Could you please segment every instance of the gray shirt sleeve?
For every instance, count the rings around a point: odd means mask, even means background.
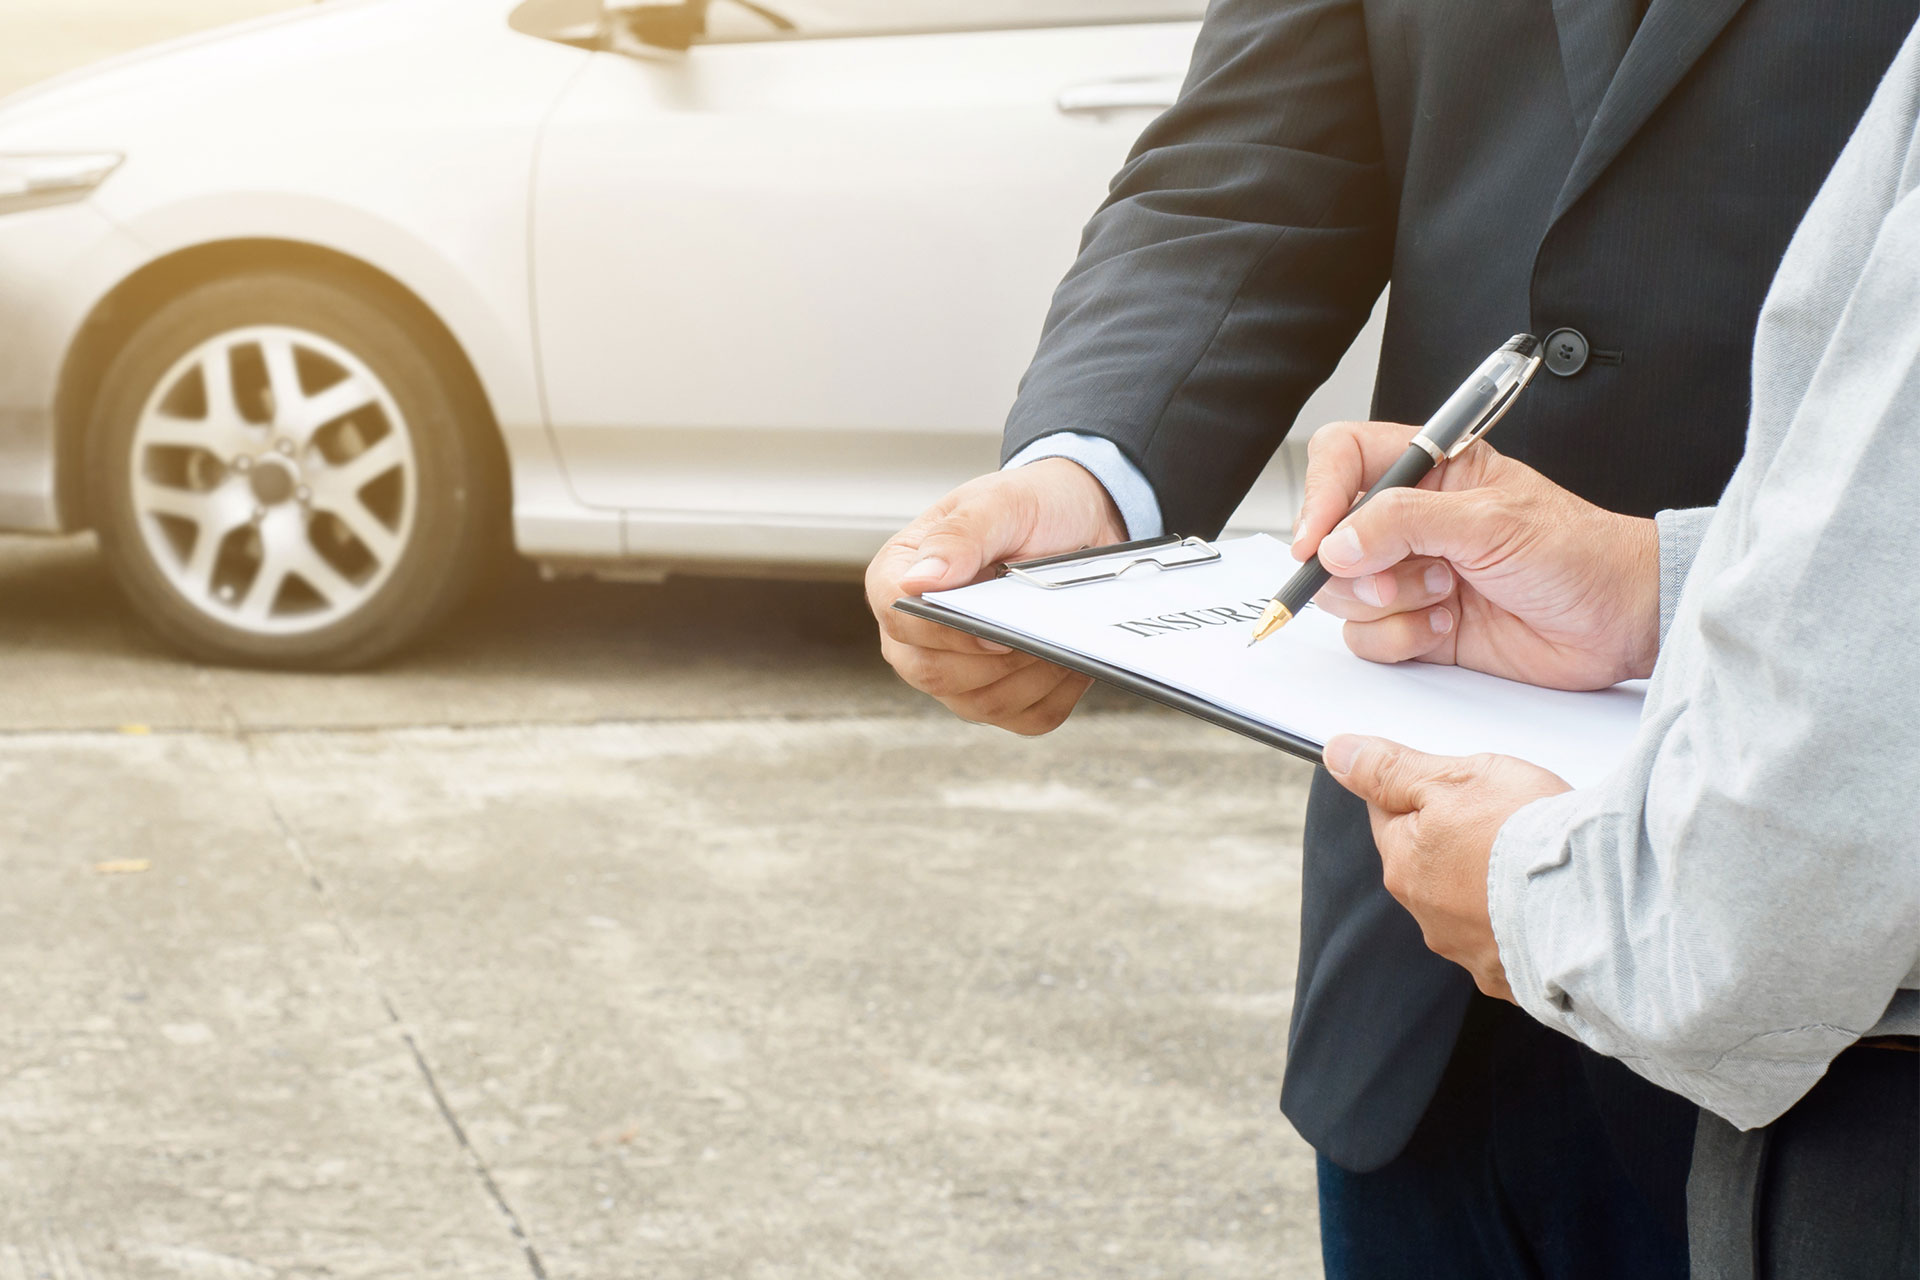
[[[1746,1129],[1773,1121],[1814,1085],[1834,1056],[1902,1005],[1897,993],[1920,984],[1920,577],[1912,563],[1920,526],[1920,197],[1907,197],[1889,209],[1855,280],[1808,277],[1798,291],[1836,314],[1831,336],[1780,325],[1781,361],[1812,348],[1802,395],[1757,400],[1755,440],[1715,514],[1669,513],[1662,521],[1663,601],[1676,597],[1634,753],[1604,784],[1527,805],[1501,828],[1488,872],[1491,919],[1514,995],[1528,1012]],[[1764,393],[1781,381],[1756,355],[1756,381]],[[1699,531],[1690,575],[1680,549]]]
[[[1716,509],[1710,507],[1659,512],[1656,518],[1659,548],[1660,594],[1659,637],[1664,643],[1677,609],[1681,591]]]

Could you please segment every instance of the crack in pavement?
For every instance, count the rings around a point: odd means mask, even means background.
[[[525,1259],[533,1280],[549,1280],[541,1256],[522,1220],[473,1142],[450,1102],[427,1055],[377,973],[371,957],[335,903],[316,862],[280,804],[258,754],[251,732],[239,729],[231,734],[241,744],[261,795],[286,848],[320,900],[325,914],[371,985],[394,1028],[406,1046],[434,1104],[489,1199],[501,1215]]]

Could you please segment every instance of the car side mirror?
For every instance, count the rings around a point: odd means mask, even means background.
[[[599,48],[603,42],[604,15],[600,0],[525,0],[508,16],[511,30],[530,36],[587,49]]]
[[[646,46],[678,53],[686,52],[707,29],[708,0],[679,0],[667,3],[622,3],[617,0],[609,8],[609,17],[633,38]]]

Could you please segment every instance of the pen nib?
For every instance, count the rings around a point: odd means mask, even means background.
[[[1293,617],[1292,612],[1276,600],[1268,603],[1257,624],[1252,638],[1249,642],[1248,648],[1266,638],[1286,625]]]

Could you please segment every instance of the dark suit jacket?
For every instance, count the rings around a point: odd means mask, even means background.
[[[1069,429],[1109,437],[1153,482],[1170,532],[1217,533],[1277,446],[1305,398],[1330,372],[1390,279],[1393,287],[1373,411],[1379,419],[1421,422],[1485,355],[1512,333],[1579,329],[1594,355],[1574,377],[1541,377],[1498,429],[1495,445],[1603,506],[1634,514],[1715,503],[1741,452],[1748,409],[1750,349],[1760,303],[1790,236],[1915,17],[1916,0],[1653,0],[1640,21],[1640,0],[1213,0],[1180,103],[1147,130],[1087,232],[1081,256],[1062,286],[1007,429],[1007,456],[1046,433]],[[1385,894],[1363,807],[1320,774],[1309,806],[1300,970],[1282,1108],[1315,1147],[1349,1169],[1374,1169],[1400,1152],[1432,1097],[1472,988],[1464,972],[1428,953],[1412,920]]]

